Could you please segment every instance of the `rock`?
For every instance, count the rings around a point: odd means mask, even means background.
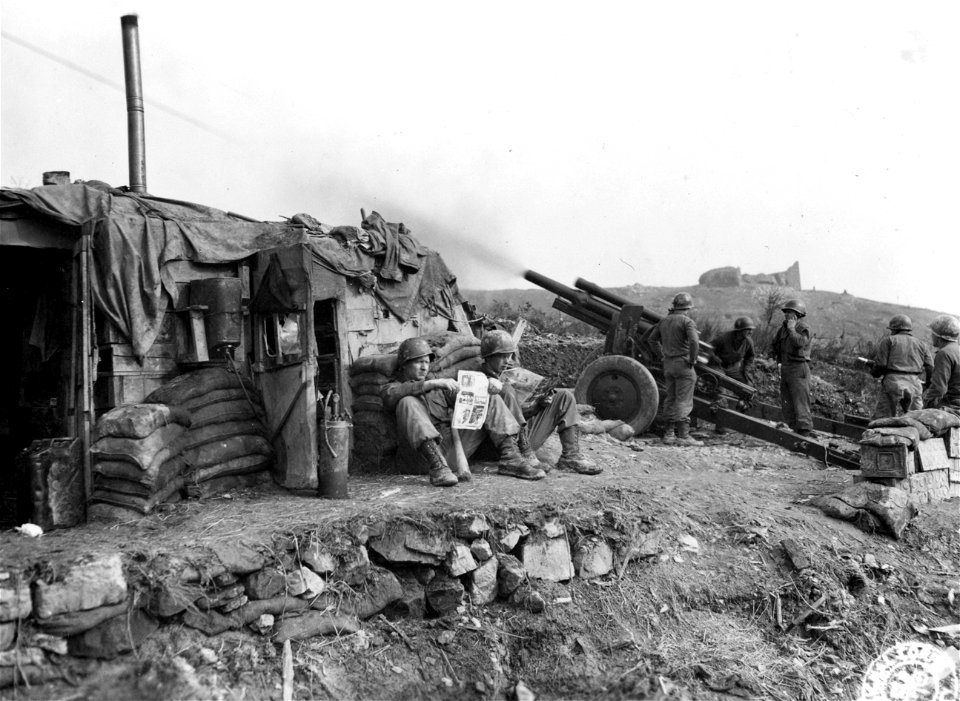
[[[454,545],[453,549],[447,554],[445,561],[445,566],[450,575],[457,577],[477,569],[477,564],[472,555],[469,547],[461,543]]]
[[[498,588],[500,595],[507,597],[514,592],[526,579],[526,573],[522,564],[516,557],[506,554],[502,554],[498,556]]]
[[[35,619],[36,624],[46,633],[64,637],[69,637],[83,632],[92,628],[109,619],[126,613],[129,605],[125,602],[109,606],[83,611],[61,614],[45,619]]]
[[[514,525],[509,528],[500,538],[498,542],[503,552],[510,552],[516,547],[522,537],[529,535],[529,528],[524,525]]]
[[[357,586],[363,594],[356,598],[344,597],[340,592],[325,592],[311,600],[310,607],[320,611],[329,607],[345,614],[353,614],[362,619],[371,617],[402,597],[403,589],[398,579],[390,570],[372,565],[368,570],[365,580]]]
[[[22,647],[17,649],[0,652],[0,667],[12,667],[19,664],[24,665],[32,665],[41,666],[46,663],[46,657],[42,649],[38,647]]]
[[[598,435],[606,432],[601,420],[594,418],[587,420],[582,420],[579,426],[579,432],[583,435]]]
[[[201,647],[198,652],[198,654],[202,662],[209,665],[215,665],[218,661],[218,657],[215,651],[210,648],[205,647]]]
[[[123,574],[121,556],[116,553],[111,555],[85,557],[70,563],[60,579],[52,583],[38,581],[34,588],[33,606],[37,616],[42,619],[59,614],[88,610],[125,601],[127,594],[127,585]]]
[[[480,514],[459,514],[455,516],[454,531],[455,536],[467,540],[474,540],[480,537],[489,531],[489,525],[484,515]]]
[[[7,623],[0,623],[0,651],[9,649],[12,646],[16,639],[17,627],[18,627],[16,622],[9,622]]]
[[[483,539],[478,539],[473,542],[470,547],[470,551],[474,558],[479,562],[485,561],[489,559],[493,556],[493,552],[489,543]]]
[[[114,617],[81,634],[68,639],[68,651],[72,656],[102,659],[112,659],[137,647],[158,628],[158,623],[153,617],[138,609],[134,609],[129,614]]]
[[[585,579],[589,579],[605,575],[613,570],[613,551],[604,539],[595,536],[591,536],[578,542],[574,550],[573,563],[577,576]]]
[[[202,593],[199,588],[191,585],[175,585],[169,582],[164,581],[159,583],[150,590],[147,602],[147,609],[151,614],[164,618],[172,617],[186,610]]]
[[[287,640],[306,640],[318,635],[355,633],[361,628],[355,616],[310,610],[281,620],[277,624],[273,638],[275,642],[281,643]]]
[[[238,577],[231,572],[225,572],[213,577],[213,584],[218,587],[227,587],[238,582]]]
[[[464,588],[460,580],[439,573],[426,587],[425,594],[428,607],[441,616],[447,615],[454,612],[461,605],[464,594]]]
[[[323,592],[325,588],[325,581],[307,567],[300,567],[287,574],[286,579],[286,593],[292,596],[304,596],[311,598],[318,595]]]
[[[306,548],[302,551],[300,556],[302,563],[306,565],[315,572],[319,574],[332,574],[337,568],[338,564],[338,560],[334,554],[322,543],[315,541],[311,541]]]
[[[33,607],[29,584],[24,581],[18,587],[11,577],[0,584],[0,622],[6,622],[26,618],[31,614]]]
[[[572,564],[569,545],[566,538],[545,538],[541,536],[532,536],[524,542],[522,549],[522,561],[528,577],[553,581],[567,581],[575,575]]]
[[[699,278],[699,284],[703,286],[712,287],[737,287],[741,285],[741,273],[739,267],[728,266],[716,268],[704,272]]]
[[[208,610],[219,607],[231,600],[244,594],[244,587],[240,584],[236,584],[222,589],[216,589],[209,591],[203,593],[195,602],[198,608],[202,610]]]
[[[801,570],[811,567],[811,562],[799,544],[794,540],[789,538],[781,540],[781,545],[796,570]]]
[[[518,680],[514,688],[514,694],[516,701],[536,701],[536,694],[531,690],[520,680]]]
[[[524,584],[512,593],[509,598],[510,603],[521,606],[534,613],[540,613],[544,611],[546,607],[546,601],[542,595],[538,591],[528,584]]]
[[[65,638],[42,633],[35,633],[30,636],[29,645],[38,647],[46,651],[61,655],[68,655],[68,646]]]
[[[472,574],[472,580],[468,592],[471,603],[475,605],[485,605],[493,602],[496,598],[498,590],[498,570],[499,566],[496,558],[490,558],[474,570]]]
[[[348,549],[339,555],[339,563],[334,573],[337,578],[346,582],[349,586],[354,586],[364,580],[370,565],[369,555],[365,546],[356,546]]]
[[[607,434],[620,441],[626,442],[635,436],[635,431],[629,424],[624,423],[607,431]]]
[[[240,608],[248,603],[248,597],[245,595],[241,595],[228,601],[218,608],[224,613],[229,613]]]
[[[210,546],[219,560],[228,571],[237,574],[247,574],[263,568],[267,562],[265,556],[246,543],[232,540],[228,541],[216,541]]]
[[[917,509],[907,492],[897,488],[869,482],[858,482],[837,494],[820,496],[809,502],[832,517],[851,521],[865,531],[883,530],[893,537],[898,539],[909,522],[917,513]]]
[[[542,534],[548,538],[557,538],[565,535],[565,528],[556,517],[545,520],[542,529]]]
[[[400,523],[396,527],[392,526],[381,535],[371,537],[367,546],[390,563],[422,563],[434,565],[440,564],[449,549],[449,543],[444,535],[436,534],[422,534],[412,524]]]
[[[426,608],[425,588],[415,577],[406,577],[399,580],[403,589],[401,597],[389,605],[384,611],[385,616],[392,621],[401,618],[409,618],[420,619],[424,617]]]
[[[249,627],[255,632],[261,635],[265,635],[271,632],[274,626],[275,618],[272,614],[261,614]]]
[[[238,617],[225,615],[215,610],[206,611],[206,612],[187,610],[183,615],[183,623],[187,626],[202,631],[208,636],[217,635],[231,629],[237,628],[242,624],[242,620]]]
[[[286,579],[283,573],[276,569],[268,567],[249,574],[244,579],[244,590],[249,599],[269,599],[278,596],[286,589]]]

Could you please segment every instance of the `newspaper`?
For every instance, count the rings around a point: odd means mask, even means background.
[[[458,375],[459,388],[455,403],[451,425],[456,429],[476,430],[481,428],[485,419],[489,402],[488,379],[484,373],[476,371],[469,371],[459,370]]]

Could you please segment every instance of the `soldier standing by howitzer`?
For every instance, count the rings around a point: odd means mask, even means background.
[[[781,309],[784,319],[773,340],[771,348],[771,356],[778,362],[780,369],[780,382],[781,410],[784,420],[792,430],[802,435],[810,435],[813,427],[810,408],[809,371],[811,332],[807,323],[803,320],[806,316],[806,308],[802,301],[790,298]]]
[[[871,375],[882,380],[873,419],[893,416],[922,408],[922,390],[921,376],[925,375],[927,382],[933,370],[933,358],[929,348],[921,341],[912,335],[912,322],[908,316],[900,314],[891,317],[888,327],[890,334],[882,339],[877,348],[870,370]]]
[[[756,326],[751,317],[743,316],[735,319],[733,329],[725,332],[712,341],[713,353],[710,358],[710,364],[721,368],[726,375],[740,382],[752,386],[753,382],[752,374],[755,357],[755,348],[752,337],[752,333]],[[718,423],[715,430],[719,434],[724,434],[729,431]]]
[[[666,425],[663,441],[669,444],[700,445],[704,443],[691,437],[689,431],[696,377],[695,366],[699,351],[699,335],[695,323],[687,314],[692,308],[692,297],[686,292],[676,294],[668,314],[644,334],[641,342],[662,358],[666,386],[662,406],[663,415]]]
[[[947,315],[940,315],[930,325],[932,342],[937,350],[934,358],[933,369],[929,384],[923,396],[924,407],[945,409],[960,416],[960,347],[957,342],[960,337],[960,322],[957,318]]]

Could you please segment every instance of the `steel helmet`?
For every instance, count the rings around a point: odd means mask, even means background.
[[[507,331],[496,329],[487,332],[482,336],[480,347],[480,354],[482,358],[486,358],[491,355],[500,354],[511,354],[517,352],[517,347],[511,335]]]
[[[672,310],[690,310],[693,306],[693,301],[692,296],[685,292],[681,292],[674,296],[672,306]]]
[[[957,341],[960,336],[960,322],[956,318],[949,315],[938,315],[930,325],[931,332],[942,339],[950,341]]]
[[[432,361],[433,353],[427,341],[420,337],[405,339],[400,345],[398,352],[398,366],[401,367],[409,361],[429,356]]]
[[[888,329],[891,331],[912,331],[912,321],[907,315],[899,314],[894,316],[889,320]]]
[[[781,311],[792,311],[801,317],[806,316],[806,308],[803,302],[798,299],[788,299],[781,308]]]
[[[734,322],[734,330],[751,330],[756,328],[755,324],[751,318],[746,316],[742,316],[737,318]]]

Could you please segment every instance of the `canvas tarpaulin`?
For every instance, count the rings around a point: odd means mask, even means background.
[[[93,262],[91,273],[95,300],[100,310],[130,339],[135,355],[144,356],[157,337],[168,303],[178,304],[178,291],[168,266],[176,259],[208,264],[234,262],[266,249],[295,244],[310,245],[315,263],[363,283],[403,321],[422,305],[451,315],[455,304],[455,278],[437,254],[418,245],[403,227],[376,220],[376,249],[368,252],[355,242],[343,241],[330,234],[310,234],[301,226],[271,222],[254,222],[202,205],[77,183],[28,189],[0,188],[0,209],[23,207],[91,235]],[[389,263],[386,280],[380,272],[385,262]]]

